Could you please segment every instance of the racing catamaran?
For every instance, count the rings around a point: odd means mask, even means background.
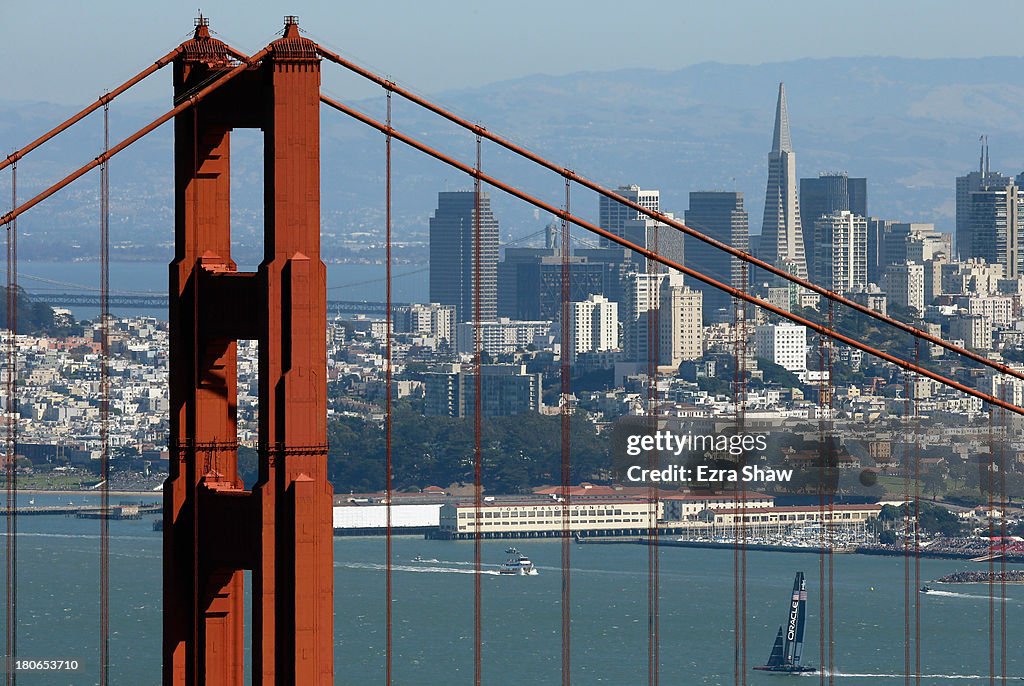
[[[817,672],[816,668],[800,665],[803,649],[807,594],[804,572],[797,572],[794,583],[786,626],[780,626],[769,659],[764,666],[754,666],[755,670],[784,673],[802,673]]]

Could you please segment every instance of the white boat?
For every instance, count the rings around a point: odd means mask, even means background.
[[[502,564],[499,570],[499,574],[504,575],[517,575],[521,576],[538,575],[538,571],[530,559],[519,552],[517,556],[511,557]]]

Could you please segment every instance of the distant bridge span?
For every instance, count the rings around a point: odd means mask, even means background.
[[[30,293],[31,299],[55,307],[92,307],[99,308],[101,304],[100,293]],[[110,293],[108,299],[110,308],[168,309],[168,295],[134,295]],[[385,302],[327,300],[327,310],[329,314],[351,314],[384,315],[386,311]],[[393,311],[409,305],[407,303],[391,303]]]

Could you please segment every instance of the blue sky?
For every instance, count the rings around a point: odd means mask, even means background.
[[[961,0],[824,2],[799,0],[690,2],[686,1],[526,0],[499,3],[462,0],[410,0],[365,2],[310,0],[251,0],[244,4],[219,1],[200,2],[218,35],[243,49],[256,50],[274,37],[284,14],[297,14],[310,36],[419,91],[433,93],[537,73],[561,74],[579,71],[645,67],[671,70],[706,61],[753,64],[811,57],[874,55],[917,57],[1020,55],[1024,10],[1019,2],[991,0],[981,8]],[[40,2],[5,2],[0,5],[0,25],[5,27],[0,49],[0,98],[82,104],[111,88],[187,37],[200,0],[153,2],[111,0],[89,3],[67,0],[44,0]],[[331,91],[361,98],[372,91],[357,81],[328,81]],[[133,96],[146,99],[166,98],[166,74]]]

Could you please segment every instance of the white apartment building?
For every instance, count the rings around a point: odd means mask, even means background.
[[[925,287],[924,268],[922,264],[905,263],[889,265],[885,268],[883,279],[883,289],[888,294],[888,303],[916,309],[919,314],[923,314],[925,305]]]
[[[806,371],[807,344],[806,327],[789,323],[782,323],[758,326],[755,333],[755,345],[758,357],[768,360],[792,372],[801,372]]]
[[[847,211],[840,211],[823,216],[814,222],[814,256],[815,270],[821,280],[820,285],[837,292],[844,293],[867,285],[867,219]]]
[[[580,353],[609,351],[619,348],[618,315],[618,303],[613,302],[601,295],[591,295],[584,301],[571,303],[570,338],[568,349],[572,362]]]

